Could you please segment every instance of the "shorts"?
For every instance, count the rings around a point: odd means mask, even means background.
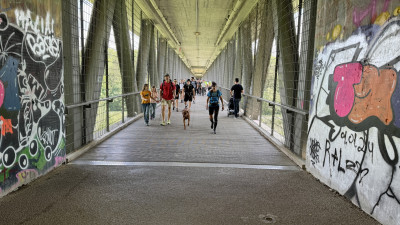
[[[213,115],[215,111],[218,112],[219,110],[219,106],[209,106],[209,115]]]
[[[162,99],[161,101],[161,105],[164,106],[168,105],[168,107],[171,107],[172,103],[173,100],[168,100]]]
[[[184,100],[185,102],[190,101],[191,102],[193,98],[192,99],[192,95],[189,95],[185,94]]]
[[[175,99],[178,100],[179,98],[179,94],[176,94]]]

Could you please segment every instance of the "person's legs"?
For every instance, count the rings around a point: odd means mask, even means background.
[[[189,111],[191,107],[192,100],[189,100]]]
[[[214,109],[213,111],[213,107],[209,107],[209,117],[211,124],[211,128],[212,130],[214,126],[213,113]]]
[[[183,91],[181,89],[180,95],[181,103],[185,102],[184,101],[183,96]]]
[[[170,100],[169,102],[168,100],[168,119],[167,124],[170,124],[171,108],[171,105],[173,101],[174,100]]]
[[[155,118],[155,114],[156,108],[157,103],[151,103],[151,107],[152,111],[151,114],[151,118],[154,119]]]
[[[239,115],[239,109],[240,99],[234,99],[234,111],[235,117],[238,117]]]
[[[146,111],[145,106],[147,104],[143,104],[142,102],[141,107],[142,105],[142,111],[144,115],[144,122],[147,123],[146,120],[145,113],[145,109]]]
[[[148,125],[149,121],[149,111],[150,105],[149,103],[147,104],[143,104],[144,106],[144,111],[143,109],[145,123]]]
[[[219,106],[215,108],[214,113],[214,128],[213,126],[214,130],[214,134],[216,134],[216,129],[218,122],[218,116],[219,110]]]
[[[165,125],[165,114],[166,102],[163,98],[161,104],[162,104],[161,107],[162,113],[161,111],[162,115],[162,120],[161,125]]]

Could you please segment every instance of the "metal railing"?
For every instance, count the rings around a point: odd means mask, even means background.
[[[285,123],[288,123],[288,121],[285,122],[283,117],[282,112],[289,114],[293,114],[298,115],[302,117],[306,120],[309,112],[298,108],[265,99],[260,97],[254,96],[248,94],[244,94],[240,103],[240,110],[244,117],[250,120],[256,124],[267,133],[272,137],[277,140],[283,145],[284,145],[289,149],[293,151],[292,148],[297,147],[303,150],[301,146],[296,146],[296,142],[291,144],[292,145],[284,144],[293,141],[288,139],[294,134],[285,133]],[[230,94],[230,89],[223,87],[219,87],[223,95],[225,101],[229,102]],[[290,132],[294,132],[294,129],[290,129]],[[298,156],[301,157],[301,154]]]
[[[128,93],[105,98],[67,105],[65,109],[67,136],[66,135],[67,143],[66,145],[67,149],[67,153],[71,153],[93,141],[101,138],[106,134],[118,128],[131,119],[128,117],[126,104],[128,100],[134,99],[136,101],[130,103],[136,105],[133,118],[140,116],[141,109],[139,107],[138,101],[140,92],[131,92],[133,93]],[[86,118],[83,118],[83,111],[85,111]],[[134,98],[128,98],[132,96]]]

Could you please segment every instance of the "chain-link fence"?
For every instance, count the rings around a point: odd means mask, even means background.
[[[204,79],[216,82],[221,88],[225,100],[229,102],[230,88],[234,83],[235,77],[239,79],[244,88],[244,94],[239,106],[246,118],[262,128],[273,137],[299,156],[304,158],[307,132],[308,111],[310,99],[310,91],[314,46],[314,35],[316,11],[316,0],[286,0],[282,1],[274,0],[270,1],[260,0],[251,12],[248,18],[244,20],[231,40],[208,69]]]

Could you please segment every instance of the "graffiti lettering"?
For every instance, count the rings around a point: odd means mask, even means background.
[[[17,20],[17,24],[26,31],[33,31],[33,34],[27,33],[26,37],[26,41],[30,49],[35,56],[42,57],[43,61],[51,57],[59,57],[60,51],[59,41],[54,37],[54,20],[50,20],[50,14],[48,13],[45,20],[37,16],[35,22],[31,17],[31,13],[28,9],[26,12],[19,10],[15,10],[15,15]]]
[[[44,60],[48,59],[50,56],[54,57],[58,57],[59,55],[59,41],[50,36],[45,36],[37,35],[36,38],[32,35],[30,34],[26,34],[27,42],[30,48],[35,55],[40,57]]]
[[[400,164],[399,160],[400,134],[400,37],[400,18],[393,17],[389,20],[375,17],[376,23],[358,28],[347,40],[328,43],[322,52],[318,53],[315,62],[323,71],[317,70],[313,76],[309,129],[308,145],[325,140],[325,146],[320,147],[325,149],[323,164],[315,163],[311,153],[312,148],[307,148],[308,154],[307,163],[309,171],[325,183],[336,189],[362,208],[372,214],[377,213],[380,218],[388,212],[383,209],[392,208],[400,209],[400,189],[398,185],[400,181],[400,177],[394,175],[398,170]],[[354,22],[360,24],[362,19],[369,13],[375,13],[377,1],[373,0],[365,11],[355,13],[359,16]],[[387,10],[389,1],[384,2],[383,10]],[[385,204],[385,207],[376,207],[380,204]]]
[[[310,144],[310,157],[311,155],[313,166],[315,163],[319,163],[319,152],[321,149],[320,143],[315,139],[310,140],[311,143]]]
[[[41,142],[42,140],[45,145],[54,145],[55,141],[55,136],[57,131],[58,133],[58,130],[50,130],[48,127],[42,134],[40,138],[41,138]]]

